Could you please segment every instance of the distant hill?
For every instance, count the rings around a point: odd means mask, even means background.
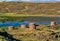
[[[0,3],[0,13],[11,13],[24,14],[60,14],[60,3],[59,2],[55,3],[30,3],[26,2],[28,3],[24,2],[3,2],[5,3],[1,2]]]

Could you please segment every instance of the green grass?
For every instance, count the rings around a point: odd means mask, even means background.
[[[35,16],[40,17],[38,16],[50,17],[60,17],[60,15],[54,15],[42,14],[17,14],[11,13],[8,13],[4,14],[0,14],[0,16],[8,16],[12,17],[10,16],[15,17],[26,17],[33,16],[34,17]]]

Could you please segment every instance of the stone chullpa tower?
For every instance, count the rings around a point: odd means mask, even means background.
[[[13,30],[15,28],[13,26],[9,26],[8,29],[9,30]]]
[[[35,30],[36,28],[35,23],[30,23],[29,26],[29,30]]]
[[[26,25],[21,25],[21,29],[25,29],[26,27]]]
[[[56,22],[55,21],[51,21],[51,24],[49,25],[54,26],[56,25]]]

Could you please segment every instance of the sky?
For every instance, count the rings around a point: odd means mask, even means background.
[[[0,2],[5,1],[19,1],[22,2],[20,1],[29,2],[60,2],[60,0],[0,0]]]

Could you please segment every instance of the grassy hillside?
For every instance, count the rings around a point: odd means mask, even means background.
[[[37,27],[36,30],[31,30],[33,31],[29,30],[29,28],[22,29],[19,27],[18,29],[10,30],[2,30],[4,29],[0,28],[0,41],[9,41],[9,38],[11,40],[12,38],[12,41],[15,39],[15,41],[19,40],[20,41],[60,41],[60,25],[56,28],[57,27],[51,28],[53,27],[48,27],[44,25],[41,25]]]
[[[1,1],[0,6],[0,13],[4,13],[2,14],[7,13],[12,13],[16,14],[14,13],[21,14],[58,14],[59,16],[60,12],[60,3],[59,2],[57,3],[27,3],[19,2],[21,3],[17,2],[13,2],[9,3],[11,2],[4,3],[6,2],[2,3]]]

